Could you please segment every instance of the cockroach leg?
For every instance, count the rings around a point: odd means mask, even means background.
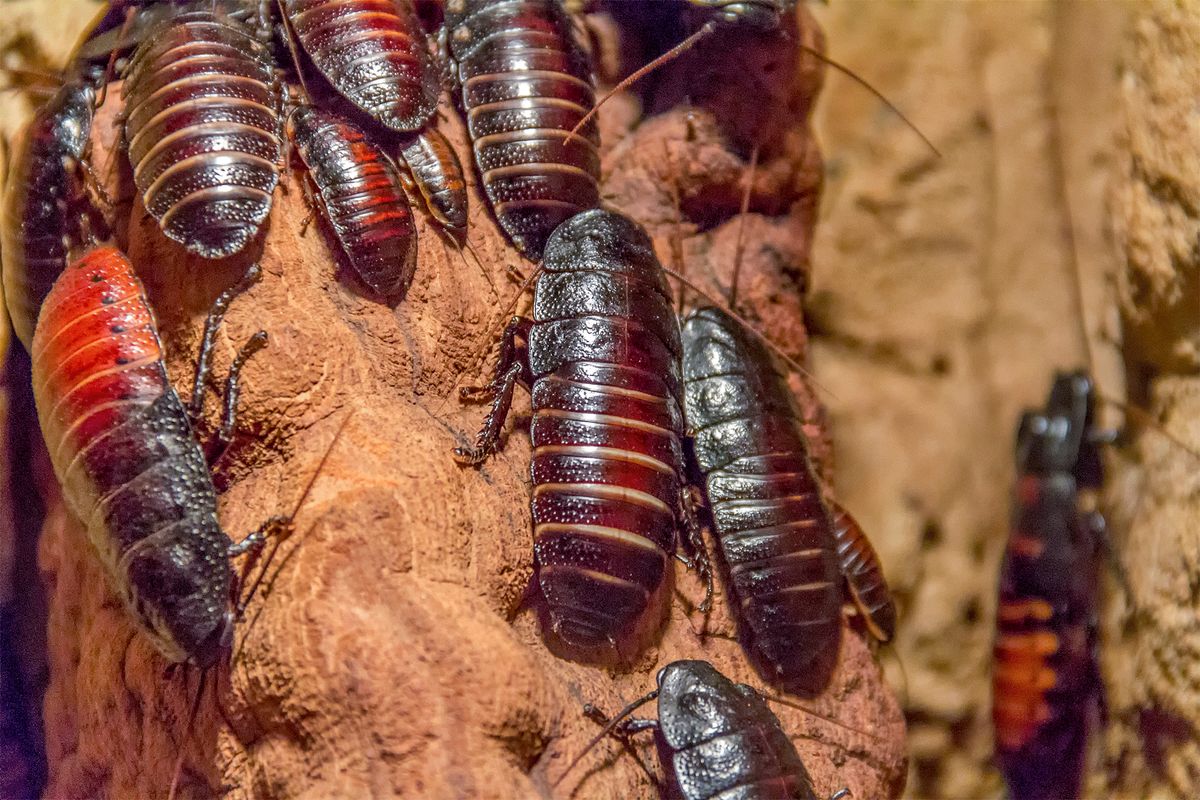
[[[225,384],[224,403],[221,426],[218,432],[218,444],[222,449],[227,448],[232,441],[236,425],[236,410],[240,389],[240,373],[248,359],[267,346],[268,338],[266,331],[260,330],[247,341],[238,352],[230,368]]]
[[[527,341],[533,322],[527,318],[514,316],[503,332],[500,352],[493,380],[483,386],[469,386],[460,388],[460,397],[465,400],[481,402],[495,398],[502,388],[512,365],[519,363],[522,367],[522,382],[529,385],[533,377],[529,374],[524,346],[520,343]]]
[[[455,447],[454,456],[462,463],[470,465],[479,465],[497,451],[500,434],[510,409],[516,385],[520,379],[524,367],[519,363],[513,362],[503,375],[498,377],[499,387],[495,394],[492,408],[486,418],[473,447]]]
[[[193,424],[202,417],[205,386],[211,370],[211,355],[217,331],[231,302],[260,280],[262,273],[261,266],[255,262],[247,271],[238,283],[220,294],[209,311],[204,327],[194,380],[191,399],[186,407],[189,417]]]
[[[694,487],[685,486],[680,489],[679,510],[683,539],[691,555],[685,555],[677,550],[676,557],[690,569],[695,569],[705,585],[705,597],[697,609],[705,615],[711,608],[714,591],[714,579],[712,565],[704,544],[702,530],[696,513],[697,501]]]

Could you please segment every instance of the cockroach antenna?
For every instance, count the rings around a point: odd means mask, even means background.
[[[656,699],[659,695],[659,690],[655,689],[628,704],[609,720],[598,734],[594,736],[567,766],[557,779],[552,782],[552,787],[557,787],[592,748],[612,733],[623,720],[639,708],[649,702]]]

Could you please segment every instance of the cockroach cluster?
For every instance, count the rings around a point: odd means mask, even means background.
[[[185,402],[168,382],[153,311],[133,263],[111,241],[111,207],[91,173],[91,121],[113,78],[121,78],[122,151],[143,205],[165,236],[196,257],[235,256],[262,235],[283,171],[302,166],[311,205],[367,295],[385,302],[401,301],[418,268],[413,206],[423,207],[449,241],[467,248],[467,179],[451,145],[436,128],[438,95],[447,84],[465,123],[479,185],[498,226],[518,252],[537,265],[531,316],[515,318],[504,332],[493,381],[462,395],[493,404],[476,442],[454,454],[464,464],[480,464],[496,451],[518,383],[532,398],[530,478],[536,589],[546,642],[558,655],[595,664],[629,664],[661,630],[672,596],[675,559],[694,567],[709,587],[721,577],[749,660],[777,689],[824,687],[837,660],[847,601],[873,638],[887,643],[895,634],[896,613],[874,549],[814,470],[800,411],[770,346],[719,303],[678,316],[667,274],[640,224],[600,204],[600,152],[591,56],[562,0],[447,0],[436,15],[411,0],[112,0],[82,41],[57,93],[40,109],[19,146],[4,199],[3,278],[12,327],[31,355],[38,417],[66,503],[84,526],[113,588],[135,622],[168,661],[210,669],[227,657],[247,589],[233,565],[290,524],[276,517],[236,543],[220,526],[209,463],[234,435],[240,370],[268,340],[263,331],[246,343],[228,373],[218,440],[203,447],[196,435],[214,333],[231,301],[257,279],[257,267],[219,298],[206,324],[192,397]],[[1075,751],[1083,731],[1074,699],[1094,683],[1093,591],[1077,493],[1098,485],[1088,379],[1073,374],[1059,379],[1045,412],[1028,416],[1018,440],[1020,507],[1001,592],[996,711],[998,747],[1018,798],[1044,796],[1023,787],[1052,771],[1044,761]],[[816,798],[798,753],[758,690],[729,681],[705,661],[679,661],[658,673],[658,720],[612,718],[604,731],[622,737],[653,729],[660,754],[663,794],[689,798]],[[678,6],[702,20],[697,37],[723,24],[779,36],[793,0],[691,0]]]

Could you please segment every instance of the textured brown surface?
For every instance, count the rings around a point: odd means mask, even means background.
[[[407,299],[394,310],[364,299],[343,270],[335,281],[326,238],[317,226],[299,235],[307,208],[294,180],[279,194],[261,256],[266,278],[232,307],[216,350],[217,375],[223,374],[237,346],[261,326],[272,341],[244,372],[242,436],[223,466],[222,522],[235,538],[294,503],[341,420],[354,414],[297,520],[298,530],[239,630],[233,669],[221,672],[217,702],[208,693],[192,732],[183,726],[196,675],[163,677],[163,665],[112,598],[77,526],[55,506],[42,533],[41,559],[50,590],[50,688],[45,701],[51,796],[163,796],[179,749],[187,748],[183,794],[202,797],[223,789],[236,797],[422,796],[427,797],[651,797],[652,785],[634,761],[611,742],[602,745],[555,790],[550,784],[597,729],[580,711],[589,701],[610,712],[652,687],[656,668],[675,658],[707,658],[732,677],[760,685],[740,653],[720,597],[702,640],[698,579],[678,568],[678,593],[663,638],[622,675],[557,659],[541,645],[534,613],[522,603],[532,572],[527,492],[528,439],[519,423],[529,406],[523,395],[503,452],[478,471],[455,466],[449,451],[474,435],[484,410],[458,404],[454,385],[477,380],[480,347],[496,337],[515,287],[505,277],[506,264],[528,269],[503,242],[475,192],[471,239],[489,274],[464,264],[422,223],[418,274]],[[669,107],[687,73],[703,65],[717,113],[666,111],[621,139],[638,106],[628,98],[606,108],[605,197],[651,228],[667,262],[678,230],[688,273],[725,284],[738,236],[735,214],[748,156],[747,142],[726,143],[722,124],[751,98],[768,127],[738,131],[766,140],[745,236],[742,306],[797,357],[805,355],[798,294],[804,283],[821,163],[803,116],[818,89],[821,71],[786,48],[764,54],[729,40],[715,42],[659,80],[655,108]],[[898,707],[861,635],[844,639],[840,666],[826,692],[805,702],[854,731],[782,706],[778,712],[809,766],[820,797],[847,786],[856,798],[882,798],[898,792],[905,774],[904,730]],[[182,258],[136,203],[121,237],[146,283],[160,320],[176,386],[186,386],[205,308],[246,266]],[[98,165],[108,173],[118,92],[113,92],[97,123]],[[453,109],[443,108],[442,130],[462,149],[464,134]],[[128,178],[113,193],[130,198]]]
[[[1140,6],[1129,39],[1121,80],[1124,121],[1118,142],[1120,155],[1111,197],[1112,224],[1125,265],[1118,282],[1131,394],[1174,436],[1200,450],[1200,204],[1200,160],[1197,156],[1195,88],[1200,80],[1200,9],[1194,4],[1161,2]],[[1106,633],[1121,646],[1106,653],[1112,721],[1106,738],[1105,767],[1111,787],[1126,796],[1196,797],[1200,790],[1200,717],[1200,623],[1197,579],[1200,569],[1200,456],[1189,454],[1156,432],[1141,430],[1116,471],[1110,493],[1132,591],[1133,615],[1110,613]]]
[[[901,606],[896,656],[904,664],[912,762],[908,794],[918,798],[996,798],[1004,790],[991,767],[990,672],[997,573],[1007,531],[1013,467],[1012,438],[1020,408],[1043,402],[1053,371],[1087,364],[1073,271],[1082,275],[1087,325],[1099,385],[1108,396],[1122,396],[1112,284],[1116,259],[1105,229],[1104,196],[1115,159],[1112,137],[1118,121],[1116,56],[1126,24],[1120,3],[876,3],[846,0],[816,11],[828,37],[831,55],[859,70],[902,107],[944,152],[939,161],[870,95],[831,72],[816,123],[829,174],[814,249],[813,289],[808,307],[817,375],[833,394],[827,402],[837,454],[836,488],[876,543]],[[1195,146],[1193,137],[1175,139],[1180,150]],[[888,668],[900,686],[901,670]]]

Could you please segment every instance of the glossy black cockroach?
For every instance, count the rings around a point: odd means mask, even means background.
[[[894,610],[874,553],[851,518],[842,510],[835,521],[823,499],[820,484],[812,469],[801,417],[785,379],[762,342],[726,312],[711,307],[696,310],[685,319],[682,328],[685,412],[695,466],[703,484],[741,628],[756,659],[770,676],[784,684],[823,685],[835,661],[842,628],[843,573],[871,631],[886,641],[894,631]]]
[[[378,122],[391,130],[403,132],[417,130],[427,122],[435,110],[439,91],[439,76],[423,29],[410,0],[285,0],[284,6],[289,24],[312,63],[337,91]]]
[[[384,297],[398,297],[406,291],[414,275],[417,255],[417,236],[411,208],[397,171],[383,153],[353,124],[328,112],[309,106],[300,106],[288,116],[287,135],[307,169],[316,190],[314,196],[352,268],[372,290]]]
[[[1099,444],[1109,437],[1095,429],[1095,395],[1092,381],[1085,371],[1057,374],[1044,409],[1024,414],[1016,435],[1017,480],[1012,528],[1000,577],[993,688],[993,715],[997,758],[1014,800],[1044,800],[1079,796],[1089,724],[1097,712],[1101,689],[1096,653],[1097,635],[1098,554],[1105,539],[1103,517],[1087,503],[1103,483],[1104,476]]]
[[[668,664],[657,673],[657,688],[630,704],[607,723],[604,729],[567,768],[567,772],[605,735],[614,734],[623,738],[647,730],[654,731],[657,753],[665,778],[660,785],[661,796],[686,800],[817,800],[812,781],[795,747],[761,694],[746,684],[735,684],[706,661],[682,660]],[[642,719],[629,717],[638,707],[657,698],[658,719]],[[829,800],[847,796],[848,790],[838,791]]]
[[[261,544],[274,520],[235,545],[221,528],[217,516],[216,495],[204,454],[193,434],[189,412],[167,379],[158,332],[145,293],[128,259],[114,247],[96,244],[71,263],[51,289],[40,314],[32,345],[32,374],[39,421],[67,505],[86,528],[113,587],[139,627],[168,661],[210,668],[228,647],[233,628],[231,557]],[[201,398],[214,331],[231,299],[259,275],[256,266],[242,283],[222,295],[208,318],[193,396]],[[226,442],[234,431],[238,373],[248,357],[267,342],[264,332],[253,337],[235,359],[227,385],[221,439]]]
[[[269,214],[280,173],[281,149],[281,90],[275,75],[272,53],[252,25],[240,20],[246,8],[230,0],[191,5],[148,30],[124,73],[125,137],[135,180],[145,205],[168,237],[205,258],[222,258],[238,252],[255,237]]]
[[[576,39],[570,18],[558,0],[450,0],[446,7],[446,47],[457,84],[479,175],[498,223],[517,249],[533,261],[538,259],[551,232],[563,221],[599,203],[599,130],[591,119],[574,137],[569,133],[595,104],[589,55]]]
[[[468,193],[462,165],[449,141],[434,128],[427,128],[399,150],[399,157],[408,170],[406,181],[412,190],[421,197],[427,210],[439,228],[457,244],[461,245],[466,242],[468,222]]]
[[[0,234],[5,299],[17,338],[29,349],[39,309],[50,288],[68,264],[68,249],[82,240],[81,219],[95,232],[104,236],[103,214],[92,203],[85,175],[96,97],[97,76],[90,70],[67,80],[31,120],[19,140],[4,196]]]
[[[779,29],[784,16],[792,11],[796,5],[796,0],[687,0],[690,4],[711,13],[714,19],[724,24],[742,25],[761,31],[773,31]]]
[[[550,238],[535,292],[532,320],[515,318],[505,332],[495,378],[484,391],[495,396],[494,405],[473,447],[455,451],[461,460],[477,464],[494,452],[518,381],[532,389],[532,500],[537,576],[552,634],[580,653],[599,650],[625,657],[623,642],[658,629],[669,593],[677,525],[682,520],[681,471],[683,467],[679,332],[665,276],[646,233],[626,216],[598,209],[581,213],[561,225]]]

